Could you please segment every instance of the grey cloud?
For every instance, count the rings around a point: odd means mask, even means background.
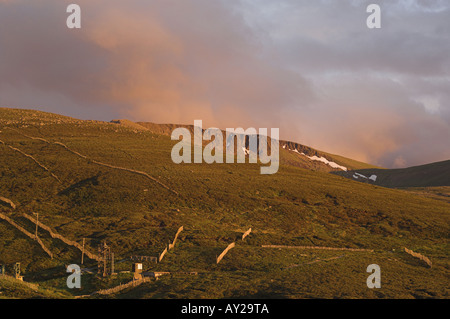
[[[324,150],[385,166],[412,165],[449,158],[450,96],[450,4],[446,1],[377,1],[382,7],[382,30],[370,30],[365,26],[367,1],[245,0],[211,0],[97,1],[78,0],[83,12],[81,30],[68,30],[65,25],[67,1],[38,0],[34,1],[0,1],[0,106],[38,108],[85,118],[93,117],[104,120],[121,117],[142,121],[192,123],[194,119],[204,119],[204,125],[222,127],[280,127],[281,138],[294,140]]]

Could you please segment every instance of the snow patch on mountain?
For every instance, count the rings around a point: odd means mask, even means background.
[[[327,165],[331,166],[333,168],[340,169],[344,171],[347,171],[347,168],[338,164],[334,162],[330,161],[323,157],[319,157],[315,155],[313,156],[309,156],[303,153],[304,152],[300,153],[297,149],[291,150],[290,148],[289,150],[297,153],[300,155],[306,156],[307,157],[311,160],[314,161],[318,161],[322,162]]]
[[[377,175],[371,175],[370,177],[366,177],[366,176],[357,172],[356,172],[353,174],[353,178],[356,179],[362,178],[371,180],[375,182],[377,179]]]
[[[309,159],[316,161],[320,161],[334,168],[340,169],[344,171],[347,171],[347,168],[336,163],[331,161],[328,161],[326,158],[322,157],[318,157],[314,155],[314,156],[311,157],[307,156]]]

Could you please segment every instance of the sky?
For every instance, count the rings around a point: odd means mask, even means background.
[[[99,0],[95,1],[79,0],[0,0],[0,107],[36,109],[87,119],[105,120],[122,119],[160,123],[192,124],[195,119],[202,119],[204,127],[280,128],[280,138],[290,140],[322,150],[389,168],[399,168],[450,159],[450,1],[444,0],[276,0]],[[81,6],[81,29],[68,29],[66,8],[71,2]],[[381,29],[368,29],[366,8],[371,2],[381,6]]]

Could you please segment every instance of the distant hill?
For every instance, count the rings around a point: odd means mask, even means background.
[[[280,140],[280,158],[281,164],[319,171],[326,172],[356,169],[373,168],[379,168],[373,165],[361,162],[341,156],[328,153],[321,151],[315,149],[292,141]],[[140,122],[134,123],[127,120],[116,120],[112,122],[132,127],[136,124],[143,128],[145,128],[154,133],[166,135],[170,136],[173,130],[178,127],[183,127],[189,129],[192,134],[193,132],[193,125],[165,124],[157,124],[149,122]]]
[[[346,172],[334,172],[334,174],[340,175],[352,179],[386,187],[396,188],[405,187],[420,187],[443,186],[450,186],[450,160],[440,162],[400,169],[373,169],[375,168],[353,170]]]

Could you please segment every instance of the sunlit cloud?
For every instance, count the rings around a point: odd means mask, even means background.
[[[369,30],[365,25],[365,1],[308,1],[294,0],[268,1],[232,0],[158,1],[76,1],[82,8],[82,29],[70,30],[65,27],[67,1],[40,1],[0,0],[0,106],[34,108],[78,117],[105,120],[124,117],[137,121],[192,124],[194,119],[202,119],[205,126],[228,127],[279,127],[281,138],[292,140],[326,151],[388,167],[416,165],[450,158],[450,89],[450,6],[447,1],[379,1],[383,11],[383,27],[379,30]]]

